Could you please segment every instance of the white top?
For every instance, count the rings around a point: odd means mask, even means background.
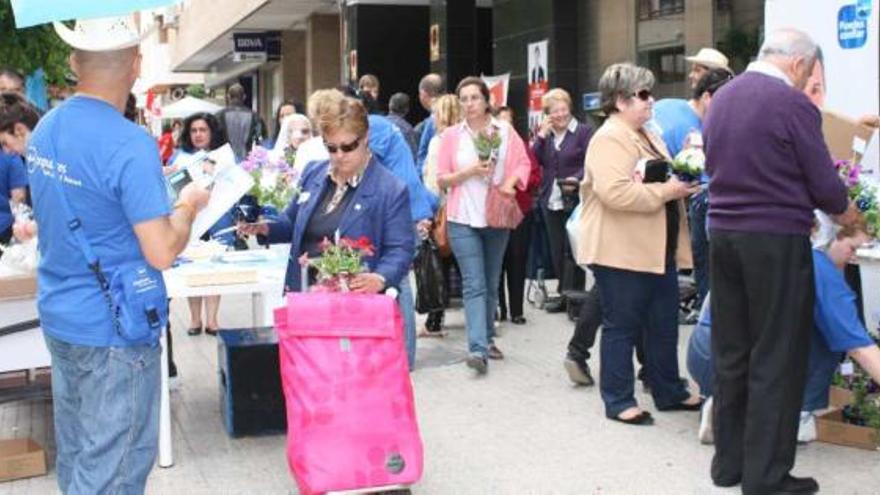
[[[324,144],[322,136],[316,136],[305,141],[298,147],[293,166],[294,175],[300,177],[308,164],[315,161],[324,161],[329,160],[330,156]]]
[[[756,72],[780,79],[790,86],[793,86],[793,84],[786,74],[776,66],[764,61],[759,60],[749,64],[746,70],[748,72]]]
[[[437,177],[437,169],[440,141],[440,136],[436,133],[429,142],[427,154],[424,166],[422,172],[422,179],[426,188],[435,195],[440,196],[442,192],[438,184]]]
[[[449,220],[476,228],[487,228],[485,207],[489,188],[489,178],[471,177],[456,187],[462,188],[458,210]],[[470,167],[478,161],[478,156],[472,139],[476,134],[464,120],[461,124],[463,132],[458,142],[458,147],[454,163],[456,171]],[[495,169],[491,179],[494,184],[500,184],[504,176],[504,162],[506,155],[510,127],[503,124],[492,116],[489,124],[497,129],[501,137],[501,142],[498,152]]]

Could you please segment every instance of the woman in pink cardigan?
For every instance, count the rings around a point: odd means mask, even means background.
[[[503,360],[503,354],[494,343],[494,315],[497,304],[499,278],[505,249],[510,231],[487,226],[486,203],[491,184],[507,197],[513,198],[517,189],[525,190],[530,172],[530,164],[524,144],[511,125],[491,117],[488,88],[479,77],[467,77],[460,82],[456,90],[462,110],[463,122],[447,129],[441,137],[438,159],[438,185],[448,190],[447,203],[448,235],[452,249],[462,272],[464,305],[468,338],[468,352],[467,365],[479,374],[485,374],[488,368],[487,358]],[[501,139],[500,145],[490,160],[479,160],[473,139],[480,134],[497,134]]]

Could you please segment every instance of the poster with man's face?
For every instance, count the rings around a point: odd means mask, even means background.
[[[546,93],[549,88],[548,75],[548,40],[543,40],[538,42],[527,44],[527,54],[528,106],[528,121],[530,137],[536,133],[543,117],[541,101],[542,96]]]

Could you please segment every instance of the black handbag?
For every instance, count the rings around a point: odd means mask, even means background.
[[[651,159],[653,160],[648,160],[645,166],[645,170],[643,182],[646,183],[662,183],[667,181],[669,176],[670,164],[666,160],[660,159]]]
[[[429,236],[420,245],[414,261],[414,268],[417,291],[415,305],[417,313],[423,314],[443,310],[445,306],[445,298],[444,279],[442,263],[438,249],[433,239]]]

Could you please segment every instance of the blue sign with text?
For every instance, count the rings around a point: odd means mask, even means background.
[[[856,4],[843,6],[840,10],[838,16],[838,40],[842,49],[855,49],[863,47],[866,43],[868,34],[868,20],[871,10],[871,0],[865,1],[861,0]]]

